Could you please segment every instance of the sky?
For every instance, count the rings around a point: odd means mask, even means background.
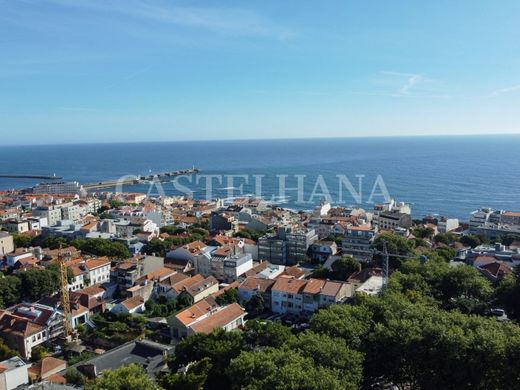
[[[344,0],[311,1],[307,0],[177,1],[125,0],[0,0],[0,144],[28,144],[278,138],[520,133],[520,4],[518,0],[487,1],[481,0],[436,1]]]

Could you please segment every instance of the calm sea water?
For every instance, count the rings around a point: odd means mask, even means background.
[[[337,202],[339,186],[336,175],[346,175],[358,190],[358,175],[362,175],[362,207],[369,209],[373,206],[366,203],[373,188],[377,176],[381,175],[392,197],[412,204],[414,217],[435,214],[453,216],[466,220],[471,211],[483,206],[501,209],[520,210],[520,136],[455,136],[451,137],[418,137],[237,141],[168,142],[158,143],[21,146],[0,147],[0,173],[21,174],[53,174],[84,183],[117,178],[123,175],[171,171],[197,166],[205,174],[226,175],[235,174],[262,175],[262,194],[267,197],[279,196],[279,179],[276,175],[288,175],[287,187],[296,187],[294,175],[307,175],[304,185],[304,199],[308,203],[318,175],[322,175],[333,199]],[[295,191],[287,190],[285,198],[277,198],[281,206],[297,209],[310,209],[312,204],[298,204]],[[22,188],[34,185],[38,180],[0,179],[0,189]],[[199,185],[191,184],[195,197],[204,196],[205,180],[200,180]],[[225,197],[228,193],[228,183],[215,184],[215,195]],[[252,178],[250,184],[243,187],[243,194],[255,194],[255,184]],[[125,190],[148,192],[149,185],[125,187]],[[172,184],[167,182],[162,186],[167,194],[177,194]],[[355,200],[348,193],[344,195],[344,204],[354,204]],[[315,196],[312,201],[319,202],[321,196]],[[377,196],[372,199],[377,202],[383,199]]]

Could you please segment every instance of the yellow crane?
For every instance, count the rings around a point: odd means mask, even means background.
[[[65,339],[69,339],[73,337],[73,332],[71,324],[71,313],[70,300],[68,286],[68,282],[66,261],[66,257],[62,256],[61,249],[62,249],[60,244],[60,249],[58,253],[59,274],[60,278],[60,293],[61,303],[64,319],[64,335]]]

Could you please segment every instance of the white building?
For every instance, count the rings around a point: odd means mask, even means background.
[[[19,386],[29,383],[28,369],[32,365],[25,363],[19,356],[15,356],[0,363],[0,390],[11,390],[16,388]]]
[[[33,209],[32,212],[33,216],[38,217],[46,218],[47,222],[49,226],[53,226],[57,224],[62,218],[62,213],[60,205],[47,205],[45,206],[39,206]]]
[[[439,233],[444,233],[452,231],[458,228],[459,226],[459,220],[455,218],[441,218],[437,224],[437,228]]]
[[[4,256],[8,253],[10,253],[14,251],[14,244],[13,237],[8,233],[0,231],[0,256]]]
[[[81,219],[81,210],[80,206],[72,203],[66,203],[61,206],[62,219],[65,220],[69,220],[73,222],[79,222]]]
[[[469,225],[470,231],[475,231],[475,229],[479,227],[484,225],[489,220],[491,213],[492,215],[492,209],[483,208],[472,212],[470,216]]]
[[[45,183],[41,183],[37,185],[32,188],[34,194],[72,194],[82,196],[86,196],[86,190],[76,180],[71,182],[59,182]]]
[[[85,262],[86,269],[88,274],[88,279],[90,284],[98,284],[105,283],[110,281],[110,273],[111,263],[109,259],[105,257],[100,258],[90,259]]]

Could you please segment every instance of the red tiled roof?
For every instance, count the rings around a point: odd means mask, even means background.
[[[234,303],[226,307],[190,326],[192,330],[196,333],[211,333],[215,329],[223,327],[234,321],[239,318],[245,315],[246,313],[238,303]]]
[[[193,322],[197,319],[205,315],[209,312],[214,308],[218,306],[215,301],[212,297],[206,297],[206,298],[183,310],[176,315],[177,320],[186,326]]]
[[[144,301],[144,299],[143,298],[139,296],[135,296],[127,299],[121,302],[122,305],[130,311],[131,310],[141,305]]]
[[[272,287],[272,290],[278,291],[282,291],[288,293],[295,294],[300,293],[305,286],[307,282],[304,280],[288,278],[278,278],[275,283]]]
[[[258,291],[264,293],[270,291],[276,281],[272,279],[259,278],[253,277],[248,277],[240,284],[239,288],[241,289]]]

